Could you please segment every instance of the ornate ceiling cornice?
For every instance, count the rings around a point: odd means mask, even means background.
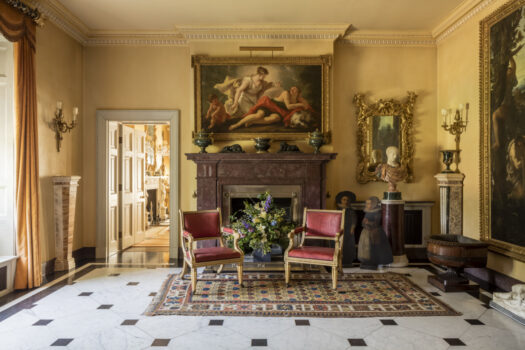
[[[437,44],[449,36],[477,14],[496,0],[467,0],[459,6],[432,31],[432,35],[436,40]]]
[[[150,46],[186,46],[193,41],[239,40],[336,40],[347,28],[349,24],[328,24],[324,25],[310,24],[293,25],[289,24],[227,26],[217,25],[198,26],[192,25],[179,25],[171,32],[102,32],[92,31],[57,0],[25,0],[29,5],[37,9],[48,19],[61,29],[83,45],[88,46],[111,45]],[[431,34],[419,33],[377,33],[362,31],[355,31],[340,41],[344,44],[359,46],[414,47],[434,47],[495,0],[467,0],[459,6],[434,29]]]
[[[431,35],[422,33],[384,33],[374,32],[356,31],[345,37],[341,42],[346,45],[358,46],[399,47],[434,47],[436,43],[434,39]]]

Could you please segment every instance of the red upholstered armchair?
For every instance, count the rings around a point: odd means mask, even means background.
[[[218,207],[216,210],[193,211],[184,211],[179,210],[181,233],[181,244],[184,256],[184,261],[180,278],[183,279],[189,265],[191,271],[192,293],[196,291],[197,277],[197,268],[205,266],[220,265],[217,274],[222,271],[224,264],[237,264],[238,280],[242,288],[242,278],[244,255],[238,245],[239,233],[235,232],[231,229],[222,227],[222,220],[220,210]],[[219,240],[220,247],[194,248],[194,242],[202,240],[211,240]],[[223,233],[234,235],[234,249],[225,247],[224,242],[222,237]]]
[[[289,246],[284,253],[285,269],[285,280],[288,285],[290,278],[290,263],[296,263],[329,266],[332,268],[332,288],[336,290],[337,282],[337,275],[338,271],[342,270],[342,255],[344,219],[344,212],[341,210],[316,210],[304,208],[303,225],[290,232],[288,236],[290,241]],[[335,248],[304,245],[306,239],[328,240],[335,241]],[[300,243],[296,246],[294,242],[294,236],[301,233]]]

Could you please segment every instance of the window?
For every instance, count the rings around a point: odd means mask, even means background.
[[[14,180],[15,176],[14,165],[14,155],[15,151],[14,142],[14,73],[13,50],[13,44],[9,42],[0,34],[0,256],[10,256],[15,255],[15,230]]]

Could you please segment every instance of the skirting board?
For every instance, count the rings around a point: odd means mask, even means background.
[[[85,263],[90,262],[95,260],[95,253],[96,247],[83,247],[74,251],[73,251],[72,255],[75,260],[76,267],[79,267]],[[56,257],[52,259],[42,263],[42,276],[50,275],[54,273],[54,266]]]
[[[465,268],[464,270],[465,274],[468,279],[480,284],[482,287],[484,289],[491,292],[506,291],[510,291],[514,284],[523,284],[524,282],[508,276],[496,271],[492,270],[488,268]]]
[[[517,322],[525,326],[525,318],[522,317],[518,315],[507,309],[498,303],[493,301],[490,301],[489,305],[496,310],[504,314],[512,319]]]

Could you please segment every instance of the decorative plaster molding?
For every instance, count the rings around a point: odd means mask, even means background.
[[[175,38],[169,38],[171,37],[164,38],[161,36],[155,35],[147,37],[119,37],[117,36],[109,38],[104,38],[96,36],[88,39],[84,44],[86,46],[107,46],[105,45],[114,46],[122,45],[129,46],[185,46],[189,43],[185,39]]]
[[[298,25],[292,24],[272,24],[270,25],[233,25],[229,26],[215,25],[204,26],[182,25],[177,26],[176,29],[188,40],[273,40],[277,39],[282,40],[334,40],[344,32],[348,28],[349,24],[302,24]]]
[[[431,35],[419,34],[411,34],[397,33],[393,34],[383,33],[369,33],[356,31],[342,40],[343,44],[357,46],[370,46],[393,47],[434,47],[436,43],[434,39]]]
[[[432,31],[432,35],[436,40],[436,44],[437,44],[446,38],[468,21],[485,8],[496,0],[469,0],[455,9],[453,12]]]
[[[76,17],[56,0],[27,0],[28,4],[36,8],[44,15],[44,19],[48,19],[59,28],[83,45],[86,43],[88,35],[89,29]]]

